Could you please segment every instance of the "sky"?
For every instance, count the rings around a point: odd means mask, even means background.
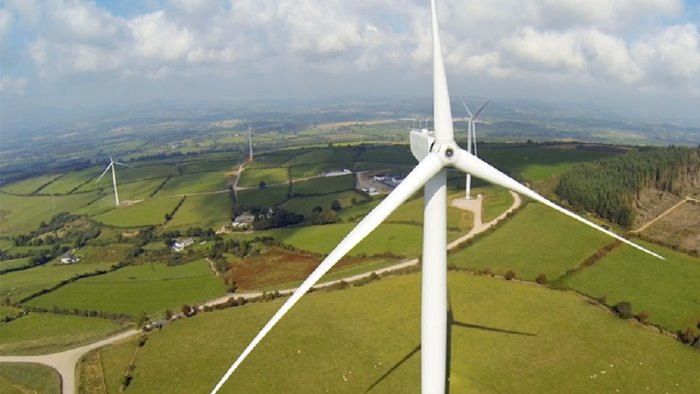
[[[146,103],[159,100],[228,100],[319,98],[345,96],[431,96],[431,55],[429,1],[423,0],[101,0],[0,0],[0,103],[4,120],[39,113],[42,107],[66,109],[105,105]],[[676,116],[700,123],[700,0],[440,0],[438,6],[449,83],[452,95],[529,99],[557,102],[594,103],[603,107],[672,119]]]

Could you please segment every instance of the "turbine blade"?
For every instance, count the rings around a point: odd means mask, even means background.
[[[620,236],[556,204],[552,202],[493,167],[487,163],[464,150],[460,150],[455,163],[455,167],[465,172],[485,180],[494,184],[502,186],[513,191],[524,195],[583,223],[637,249],[660,259],[665,260],[662,256]]]
[[[453,122],[447,81],[442,52],[435,0],[431,1],[433,52],[433,70],[434,76],[433,80],[434,96],[434,121],[435,137],[437,141],[450,141],[454,140]]]
[[[230,376],[265,336],[279,321],[299,300],[326,273],[344,256],[385,220],[391,213],[409,198],[444,167],[442,160],[438,154],[434,153],[424,158],[395,189],[360,222],[336,247],[319,265],[303,283],[296,290],[253,339],[220,380],[211,392],[213,394],[217,393]]]
[[[130,165],[119,162],[114,161],[113,163],[119,165],[127,167],[133,167],[131,166]]]
[[[466,103],[464,99],[460,95],[460,99],[462,104],[470,117],[471,118],[473,118],[474,117],[472,113]]]
[[[110,163],[105,169],[95,182],[96,183],[100,181],[105,174],[109,171],[113,164],[110,161]]]
[[[483,109],[492,101],[490,100],[487,101],[487,102],[480,107],[473,117],[474,119],[475,120]]]

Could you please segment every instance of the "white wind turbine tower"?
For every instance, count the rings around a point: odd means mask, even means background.
[[[122,163],[114,161],[110,154],[110,162],[103,172],[94,183],[98,183],[111,167],[112,176],[112,180],[115,199],[115,205],[119,207],[119,199],[118,195],[116,179],[115,164],[127,167],[131,167],[129,165]]]
[[[446,237],[446,167],[453,167],[526,196],[590,226],[642,251],[662,259],[659,255],[627,240],[551,202],[458,146],[454,141],[452,116],[439,34],[435,0],[431,0],[432,24],[434,88],[434,121],[435,131],[412,131],[410,135],[411,151],[419,162],[401,183],[350,232],[294,292],[254,338],[230,367],[211,392],[216,394],[236,369],[265,336],[314,284],[346,254],[379,225],[396,209],[423,186],[425,198],[422,269],[421,334],[421,383],[422,393],[444,393],[446,380],[447,290]]]
[[[475,130],[476,120],[481,111],[489,104],[491,100],[489,100],[479,108],[475,114],[472,114],[464,99],[460,97],[462,103],[469,116],[468,120],[467,141],[467,151],[477,157],[476,135]],[[466,190],[465,199],[471,199],[471,174],[467,173],[466,176]]]

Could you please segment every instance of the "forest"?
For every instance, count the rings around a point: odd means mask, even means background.
[[[556,190],[557,195],[564,199],[576,208],[594,212],[604,218],[628,228],[633,224],[635,212],[634,204],[643,188],[651,188],[681,196],[690,188],[697,187],[700,182],[700,147],[671,147],[662,148],[650,147],[631,151],[627,153],[595,162],[578,164],[562,175]]]

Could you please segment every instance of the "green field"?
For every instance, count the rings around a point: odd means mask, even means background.
[[[155,196],[164,196],[220,191],[227,189],[227,183],[228,179],[223,172],[208,172],[177,176],[172,177]]]
[[[387,223],[380,226],[356,247],[349,254],[355,256],[362,254],[370,256],[386,253],[392,253],[398,255],[416,257],[422,249],[422,227],[408,224],[397,224]],[[261,236],[270,236],[299,249],[321,254],[328,254],[357,223],[340,223],[328,225],[320,225],[301,228],[283,228],[257,232]],[[453,232],[448,232],[448,239],[453,239],[461,234]]]
[[[691,392],[700,385],[700,358],[696,352],[672,339],[634,325],[585,302],[573,294],[489,278],[451,272],[449,279],[453,321],[450,327],[450,392],[521,392],[526,393],[565,392],[647,392]],[[420,389],[420,276],[415,274],[386,279],[372,285],[328,293],[318,292],[307,296],[281,321],[232,376],[221,392],[229,393],[309,392],[309,387],[337,392],[417,393]],[[179,322],[150,335],[147,343],[137,354],[130,392],[147,394],[155,387],[164,392],[208,393],[253,336],[281,304],[280,300],[199,315]],[[129,342],[100,350],[105,381],[109,382],[124,372],[134,353],[134,343]]]
[[[482,208],[482,221],[485,223],[495,219],[509,208],[511,207],[514,201],[510,192],[506,189],[494,186],[490,187],[476,188],[472,189],[472,194],[475,195],[482,194],[484,197]]]
[[[20,267],[27,265],[29,261],[29,258],[21,258],[17,259],[0,261],[0,270],[2,270]]]
[[[505,223],[494,232],[488,233],[473,244],[450,255],[447,261],[459,267],[480,270],[490,268],[494,273],[503,274],[512,269],[519,278],[533,280],[542,272],[551,280],[564,274],[568,269],[576,267],[599,248],[610,242],[611,238],[576,221],[537,203],[530,203],[525,207],[512,219]]]
[[[5,324],[0,325],[0,354],[38,354],[54,352],[67,349],[78,345],[97,340],[124,329],[124,326],[115,321],[106,319],[76,316],[38,313],[29,313],[29,314]]]
[[[43,176],[31,178],[5,185],[0,189],[4,192],[12,194],[27,195],[31,194],[39,188],[44,185],[52,181],[60,176],[59,174],[52,174]]]
[[[74,195],[50,197],[52,196],[16,196],[0,193],[0,236],[6,236],[11,234],[24,233],[30,231],[35,230],[42,221],[48,222],[55,215],[62,212],[72,212],[79,209],[98,197],[97,192],[91,193],[83,193]]]
[[[225,290],[222,280],[213,274],[207,262],[201,260],[181,265],[170,267],[160,264],[147,264],[127,267],[108,274],[84,279],[70,284],[55,291],[31,300],[30,305],[50,308],[56,305],[62,308],[75,308],[136,315],[141,312],[152,314],[168,309],[179,310],[182,304],[200,302],[224,294]]]
[[[354,157],[359,153],[355,149],[341,148],[324,148],[302,153],[292,158],[285,163],[286,166],[294,166],[306,164],[313,164],[325,162],[352,162]]]
[[[293,183],[292,188],[292,194],[311,195],[324,194],[355,189],[354,188],[354,179],[353,175],[349,174],[347,175],[315,178],[304,181],[298,181]]]
[[[189,226],[210,227],[217,229],[222,225],[230,222],[231,214],[233,206],[233,197],[229,191],[225,193],[194,196],[188,196],[171,221],[167,223],[166,227],[185,227]]]
[[[254,157],[254,161],[248,165],[248,169],[252,170],[256,170],[265,168],[278,167],[285,163],[293,157],[294,153],[290,152],[286,154],[288,152],[282,151],[277,152],[267,153],[262,155],[258,155]]]
[[[492,165],[501,170],[507,170],[514,174],[530,181],[536,182],[544,180],[552,176],[560,175],[576,163],[596,160],[610,156],[611,152],[604,152],[585,150],[578,150],[569,148],[565,149],[554,147],[543,147],[539,146],[527,147],[520,145],[509,146],[505,145],[491,145],[479,150],[479,156]]]
[[[410,200],[403,204],[393,213],[387,218],[386,222],[410,223],[418,225],[422,225],[423,221],[424,201],[423,197],[419,197]],[[447,211],[447,224],[448,228],[461,231],[466,233],[472,226],[473,222],[473,214],[459,209],[448,206]]]
[[[290,211],[302,214],[306,217],[310,216],[311,212],[315,206],[319,206],[325,209],[330,209],[331,201],[337,200],[343,208],[352,206],[352,200],[360,201],[365,199],[364,196],[354,191],[343,192],[323,195],[312,197],[297,197],[290,199],[279,205],[280,208]]]
[[[170,213],[181,200],[178,198],[159,198],[146,200],[129,206],[121,206],[94,217],[93,219],[108,225],[120,227],[136,227],[160,224],[164,222],[164,217],[166,213]]]
[[[621,301],[627,301],[632,304],[634,313],[645,311],[650,314],[650,321],[672,330],[680,330],[694,326],[700,322],[700,293],[697,288],[700,281],[700,260],[678,252],[644,243],[648,247],[664,256],[667,260],[663,261],[624,245],[611,252],[596,264],[568,278],[565,284],[593,297],[606,296],[609,306]]]
[[[288,189],[288,185],[279,185],[281,186],[268,187],[264,189],[260,189],[256,188],[252,189],[238,191],[238,205],[246,207],[254,206],[259,207],[270,207],[278,205],[288,199],[287,195]]]
[[[5,296],[9,296],[12,302],[16,302],[27,296],[45,288],[51,287],[66,279],[73,277],[74,275],[96,271],[102,269],[107,269],[112,264],[91,264],[77,263],[79,264],[61,265],[53,265],[49,264],[25,270],[7,273],[0,276],[0,295]]]
[[[40,364],[28,363],[3,363],[0,369],[0,385],[3,389],[3,394],[21,394],[30,393],[57,394],[61,394],[61,379],[57,372],[49,367]]]
[[[21,311],[20,309],[10,306],[4,306],[0,305],[0,319],[11,316],[14,316],[20,313]]]
[[[391,146],[369,147],[357,157],[357,161],[379,163],[415,164],[416,160],[411,153],[409,145],[395,145]]]
[[[188,174],[206,172],[218,172],[222,173],[231,171],[237,169],[240,163],[240,158],[236,157],[235,159],[213,161],[205,160],[189,162],[180,165],[180,168],[184,174]]]
[[[92,180],[93,183],[105,168],[105,166],[94,166],[81,170],[68,173],[49,185],[40,192],[43,194],[49,194],[53,193],[60,194],[66,194],[70,192],[88,181]]]
[[[293,180],[294,179],[318,176],[325,172],[332,171],[338,171],[344,169],[350,169],[354,166],[352,161],[334,161],[330,162],[323,162],[290,166],[288,170]]]
[[[243,187],[259,187],[260,182],[264,182],[268,185],[273,185],[288,182],[288,173],[287,168],[274,168],[251,170],[246,169],[241,175],[238,186]]]
[[[101,263],[107,263],[114,264],[125,260],[135,245],[123,243],[112,243],[107,245],[88,245],[75,251],[74,254],[81,259],[80,264]]]

